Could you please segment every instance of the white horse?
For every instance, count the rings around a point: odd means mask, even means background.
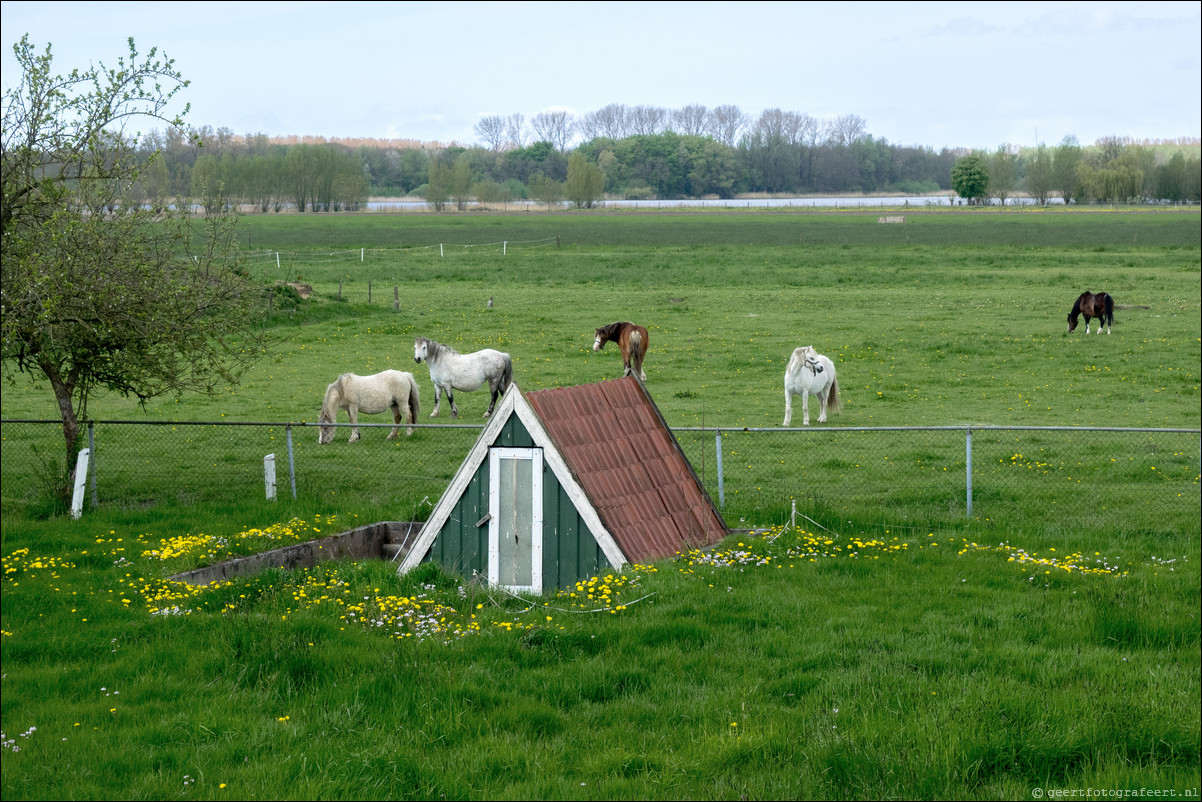
[[[491,349],[486,349],[464,355],[447,346],[424,337],[416,337],[414,349],[414,359],[417,364],[426,361],[435,390],[435,405],[431,417],[439,416],[441,394],[445,393],[451,405],[451,417],[458,417],[458,410],[452,391],[473,392],[487,382],[490,390],[490,403],[483,417],[488,418],[493,411],[498,397],[506,391],[512,381],[512,362],[509,354]]]
[[[396,425],[386,439],[397,438],[400,423],[406,418],[410,424],[415,424],[420,405],[418,384],[412,374],[395,370],[388,370],[369,376],[361,376],[351,373],[345,373],[327,387],[319,419],[320,424],[331,424],[335,422],[339,409],[347,410],[351,424],[357,424],[358,413],[373,414],[383,413],[391,409]],[[319,444],[329,443],[335,436],[335,427],[323,425],[320,429]],[[348,442],[354,442],[360,439],[360,429],[355,425]],[[413,430],[412,426],[406,430],[408,435],[412,435]]]
[[[786,370],[784,380],[785,406],[785,416],[782,426],[788,427],[791,421],[792,411],[791,399],[794,394],[802,396],[803,416],[803,425],[809,425],[808,400],[809,395],[818,396],[820,403],[819,423],[825,423],[828,409],[833,412],[840,411],[841,404],[838,394],[838,384],[834,365],[828,357],[818,354],[812,346],[805,346],[794,350]]]

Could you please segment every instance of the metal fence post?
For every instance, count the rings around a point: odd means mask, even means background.
[[[91,455],[90,461],[90,479],[92,500],[91,504],[93,508],[98,507],[97,481],[96,476],[94,435],[94,422],[89,421],[88,426],[88,433],[89,451]]]
[[[717,477],[719,500],[719,508],[724,507],[723,463],[722,446],[722,436],[720,428],[715,430],[716,440],[716,455]]]
[[[291,489],[291,494],[294,501],[297,497],[296,480],[292,434],[292,427],[290,423],[286,425],[286,438]]]
[[[972,431],[971,427],[966,427],[966,499],[967,517],[971,519],[972,515]]]

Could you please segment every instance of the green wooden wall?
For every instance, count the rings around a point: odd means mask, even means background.
[[[543,466],[543,588],[562,588],[612,569],[594,536],[544,458]],[[477,469],[467,488],[456,504],[422,561],[434,561],[469,578],[478,574],[486,580],[488,567],[488,525],[476,525],[488,512],[489,468],[487,458]],[[513,414],[490,447],[533,448],[536,444],[518,417]]]

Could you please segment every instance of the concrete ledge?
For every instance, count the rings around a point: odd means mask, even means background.
[[[195,585],[206,585],[216,581],[225,581],[236,576],[257,574],[271,567],[288,569],[310,567],[322,561],[343,559],[358,560],[383,558],[385,543],[395,544],[405,551],[422,526],[422,522],[378,522],[337,535],[284,547],[212,565],[172,576],[170,580]]]

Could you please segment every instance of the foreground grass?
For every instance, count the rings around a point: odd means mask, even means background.
[[[1016,542],[975,543],[958,536],[801,527],[733,537],[713,552],[637,567],[541,599],[520,600],[429,568],[398,579],[389,563],[332,564],[197,589],[163,581],[167,574],[203,560],[217,542],[271,545],[342,527],[330,518],[271,519],[263,507],[257,527],[235,527],[218,513],[203,529],[127,515],[100,514],[70,527],[49,523],[29,531],[30,549],[5,553],[3,588],[3,798],[244,798],[294,796],[333,798],[1029,798],[1032,787],[1192,788],[1199,771],[1198,543],[1162,543],[1158,553],[1102,532],[1093,551],[1075,549],[1051,531]]]

